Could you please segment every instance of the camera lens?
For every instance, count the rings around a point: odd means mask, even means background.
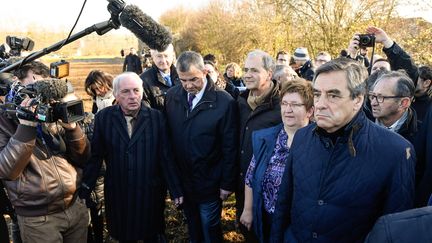
[[[368,36],[363,36],[365,37],[361,38],[361,44],[365,45],[369,43],[370,43],[370,37]]]

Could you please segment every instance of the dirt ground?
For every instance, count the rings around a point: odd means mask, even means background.
[[[91,97],[86,94],[84,90],[84,81],[90,71],[96,69],[102,70],[110,73],[114,75],[120,74],[122,71],[122,59],[94,59],[96,60],[74,61],[70,61],[70,74],[67,78],[72,84],[74,86],[76,94],[83,99],[85,107],[85,111],[91,111],[92,102]],[[187,230],[183,215],[173,205],[170,200],[167,200],[166,220],[167,226],[166,230],[167,236],[170,242],[188,242]],[[224,234],[224,240],[227,242],[243,242],[243,236],[237,232],[235,225],[235,200],[232,195],[224,204],[222,215],[222,226]]]

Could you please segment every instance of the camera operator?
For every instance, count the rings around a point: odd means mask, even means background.
[[[25,86],[29,84],[34,83],[35,81],[50,77],[50,71],[48,67],[44,64],[42,62],[36,61],[32,61],[32,62],[25,64],[14,72],[14,74],[21,84]]]
[[[81,168],[89,156],[89,143],[77,123],[63,123],[59,121],[55,123],[39,123],[35,121],[16,118],[9,115],[2,109],[0,116],[0,177],[3,181],[8,192],[9,197],[16,212],[23,242],[85,242],[87,238],[87,230],[88,216],[86,207],[76,195],[77,187],[80,183],[81,177]],[[19,70],[15,74],[24,85],[33,83],[49,75],[48,68],[39,62],[32,62],[25,65]],[[32,111],[34,110],[31,98],[25,98],[20,106]]]

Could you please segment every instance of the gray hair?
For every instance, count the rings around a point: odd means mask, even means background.
[[[291,75],[296,77],[299,76],[295,72],[290,66],[286,65],[276,65],[274,69],[273,75],[273,79],[277,79],[280,76]]]
[[[318,76],[323,73],[335,72],[336,71],[341,71],[345,72],[347,80],[347,84],[351,99],[361,96],[365,94],[365,81],[368,76],[367,69],[363,65],[356,61],[346,58],[338,58],[330,61],[322,65],[315,71],[315,75],[313,81],[314,85]]]
[[[408,97],[413,97],[415,92],[415,87],[414,83],[408,75],[407,75],[405,71],[400,70],[398,71],[392,71],[379,77],[374,84],[374,88],[380,81],[387,79],[395,78],[397,79],[396,83],[396,87],[394,88],[394,92],[395,96]]]
[[[261,50],[257,49],[257,50],[252,51],[247,54],[247,58],[251,58],[256,56],[261,57],[263,65],[263,67],[266,71],[270,71],[273,72],[275,67],[275,62],[273,58],[267,53]]]
[[[120,87],[120,84],[124,79],[129,78],[130,78],[136,81],[140,84],[139,87],[141,91],[142,92],[143,92],[142,79],[134,72],[124,72],[114,78],[113,83],[113,92],[114,96],[118,95]]]
[[[176,66],[178,72],[186,72],[190,71],[191,66],[195,66],[198,70],[204,71],[205,69],[204,62],[202,57],[199,53],[192,51],[184,51],[178,58]]]

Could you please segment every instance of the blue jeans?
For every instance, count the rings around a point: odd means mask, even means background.
[[[202,203],[197,203],[191,202],[186,200],[184,204],[184,212],[186,217],[190,239],[190,242],[195,243],[199,243],[203,242],[207,243],[218,242],[222,242],[221,217],[222,206],[222,202],[219,198],[218,200]]]

